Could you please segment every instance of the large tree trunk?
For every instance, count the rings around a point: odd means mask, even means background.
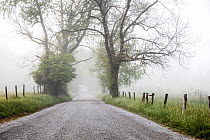
[[[118,89],[118,79],[119,69],[120,65],[119,64],[111,63],[110,66],[111,74],[110,81],[111,79],[110,84],[111,82],[110,87],[110,96],[111,94],[113,98],[118,97],[119,96],[118,92],[119,94]]]

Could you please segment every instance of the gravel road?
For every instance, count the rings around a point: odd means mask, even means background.
[[[56,140],[100,140],[104,139],[113,140],[186,140],[190,138],[179,134],[161,126],[145,118],[140,116],[109,105],[104,104],[103,102],[96,98],[92,96],[77,96],[74,101],[60,104],[54,106],[33,114],[7,123],[0,124],[0,139],[3,140]]]

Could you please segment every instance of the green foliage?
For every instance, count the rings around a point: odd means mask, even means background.
[[[106,47],[98,47],[96,51],[96,59],[94,67],[90,70],[97,73],[99,81],[103,87],[104,85],[109,89],[111,86],[111,75],[109,61],[105,48]],[[120,67],[119,74],[118,82],[119,86],[129,86],[137,80],[140,79],[143,74],[143,71],[140,65],[137,64],[137,62],[131,62],[127,63],[123,62],[125,63],[121,63]],[[103,45],[101,42],[100,45]]]
[[[50,89],[50,92],[54,92],[51,94],[56,95],[58,95],[60,91],[58,90],[62,90],[64,87],[66,83],[68,83],[73,80],[76,76],[75,72],[75,68],[73,68],[71,64],[75,61],[74,57],[72,55],[68,54],[51,54],[49,58],[43,58],[40,63],[37,70],[33,72],[32,73],[34,79],[37,84],[42,85],[43,85],[49,89]]]
[[[128,63],[121,63],[120,67],[119,76],[119,86],[129,86],[137,80],[141,78],[143,74],[143,71],[140,65],[137,64],[137,62],[130,62]]]
[[[71,53],[78,47],[84,36],[86,31],[70,32],[61,32],[61,30],[70,30],[75,29],[86,28],[89,24],[89,12],[92,5],[83,0],[76,0],[78,1],[72,0],[0,0],[0,11],[7,19],[7,17],[12,20],[14,25],[17,26],[17,32],[28,38],[33,42],[44,47],[48,46],[51,50],[56,49],[60,51],[64,51],[66,53]],[[45,39],[48,42],[43,43]]]
[[[182,99],[169,99],[166,108],[163,107],[163,99],[157,98],[156,97],[154,105],[148,104],[146,104],[142,102],[138,98],[134,101],[135,100],[130,100],[127,98],[111,98],[110,96],[106,96],[102,98],[105,102],[106,103],[114,105],[139,114],[157,122],[176,129],[185,133],[186,134],[199,138],[210,139],[210,119],[207,104],[207,100],[205,101],[193,101],[189,100],[187,105],[187,109],[185,113],[183,115],[181,109],[182,103]]]
[[[109,89],[110,86],[109,82],[111,78],[110,73],[110,69],[108,57],[104,47],[98,47],[96,50],[96,55],[95,53],[96,57],[95,55],[96,58],[95,63],[93,67],[91,69],[92,72],[96,72],[97,74],[97,76],[102,87],[107,87]],[[99,44],[100,46],[103,45],[101,41]]]
[[[10,15],[11,13],[15,13],[20,17],[26,22],[29,24],[35,24],[39,22],[39,16],[40,14],[37,8],[37,3],[39,6],[41,10],[42,8],[41,14],[44,16],[46,16],[49,11],[47,13],[47,8],[48,10],[51,6],[52,8],[52,0],[18,0],[4,0],[0,2],[2,12],[4,13],[8,13]]]
[[[48,106],[63,102],[70,101],[71,99],[71,97],[69,96],[62,96],[56,97],[49,95],[37,95],[33,96],[29,96],[16,98],[9,99],[11,100],[6,100],[0,101],[0,119],[12,116],[18,116],[23,114],[24,113],[31,113],[36,111],[37,109]]]

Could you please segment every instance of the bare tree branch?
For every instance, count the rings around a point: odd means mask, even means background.
[[[82,28],[84,29],[79,29],[69,30],[65,30],[59,31],[62,32],[64,31],[65,32],[75,32],[87,30],[96,32],[102,35],[103,37],[104,35],[100,30],[89,28]],[[58,33],[59,33],[59,32],[58,32]]]
[[[92,57],[82,60],[76,62],[70,65],[72,66],[76,65],[82,62],[88,61],[89,60],[93,58]]]
[[[159,1],[157,0],[151,4],[140,13],[132,23],[128,25],[124,31],[124,34],[126,34],[128,30],[129,30],[131,26],[135,25],[135,24],[144,13],[146,12]]]

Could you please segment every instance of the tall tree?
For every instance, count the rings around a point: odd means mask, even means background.
[[[48,14],[47,10],[49,7],[50,0],[41,0],[43,1],[35,0],[25,0],[27,1],[21,0],[3,0],[5,1],[1,1],[1,8],[4,14],[14,21],[13,23],[15,24],[17,32],[21,33],[21,35],[26,36],[31,40],[36,43],[43,46],[44,48],[46,57],[50,56],[49,55],[49,34],[47,30],[48,27],[46,22],[46,18]],[[41,35],[41,37],[37,37]]]
[[[109,60],[104,46],[104,42],[100,42],[99,45],[99,46],[95,51],[95,62],[93,66],[92,68],[91,66],[91,71],[97,74],[99,81],[100,84],[102,88],[102,93],[105,93],[106,89],[110,90],[111,85],[110,82],[110,73]],[[137,62],[133,62],[127,63],[129,62],[124,62],[120,64],[119,77],[118,83],[119,87],[123,86],[127,86],[128,87],[137,80],[141,78],[144,73],[144,68],[135,63]]]
[[[179,60],[179,62],[185,58],[186,54],[184,46],[186,42],[185,38],[186,28],[187,25],[182,22],[177,10],[173,9],[174,6],[161,0],[147,0],[143,1],[139,0],[92,0],[95,4],[94,12],[93,10],[91,17],[97,25],[92,28],[89,28],[89,30],[95,31],[103,37],[104,41],[104,45],[107,53],[110,70],[110,94],[114,97],[118,97],[118,84],[120,65],[126,62],[135,62],[140,66],[152,66],[150,65],[165,67],[169,64],[169,58],[174,58]]]
[[[9,16],[13,20],[13,24],[17,27],[16,29],[21,35],[25,36],[31,40],[39,45],[43,46],[45,49],[45,54],[49,56],[49,48],[55,48],[62,52],[71,53],[78,47],[85,35],[86,31],[80,31],[72,33],[64,31],[67,30],[81,28],[87,28],[89,24],[89,17],[91,10],[91,5],[86,3],[84,0],[76,0],[78,1],[70,0],[11,0],[3,0],[0,4],[1,4],[1,8],[4,14]]]
[[[59,54],[72,54],[79,46],[85,35],[86,31],[79,31],[71,33],[64,30],[67,30],[81,28],[87,28],[89,25],[89,16],[91,12],[91,5],[84,0],[76,0],[78,1],[72,0],[4,0],[0,2],[3,13],[13,20],[13,24],[17,27],[17,32],[24,36],[28,38],[35,43],[43,47],[44,49],[44,55],[37,57],[43,59],[50,59],[50,54],[54,53]],[[48,89],[50,88],[51,79],[47,78],[50,74],[50,70],[49,67],[45,67],[44,77],[46,81],[44,86]],[[66,86],[68,84],[62,83]]]
[[[86,34],[86,30],[74,32],[68,32],[68,30],[75,30],[79,28],[87,28],[89,25],[90,16],[91,12],[91,6],[93,5],[88,4],[86,1],[82,0],[76,0],[78,1],[70,0],[72,1],[66,0],[61,0],[56,3],[54,3],[54,14],[57,15],[58,19],[56,24],[60,25],[59,26],[59,31],[56,31],[56,38],[59,49],[62,53],[70,53],[70,54],[78,48],[81,42],[85,36]]]

